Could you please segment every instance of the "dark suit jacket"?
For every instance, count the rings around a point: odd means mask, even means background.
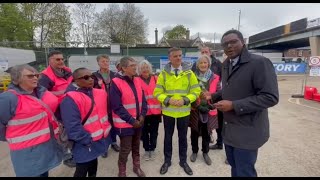
[[[257,149],[263,145],[269,139],[269,121],[267,108],[271,107],[277,104],[279,99],[278,85],[274,67],[271,61],[265,57],[249,53],[247,49],[244,47],[239,59],[239,63],[229,72],[230,61],[228,59],[223,62],[222,75],[222,90],[214,95],[212,100],[216,103],[220,99],[233,101],[234,110],[228,112],[224,112],[224,124],[222,133],[225,144],[235,147],[245,149]]]

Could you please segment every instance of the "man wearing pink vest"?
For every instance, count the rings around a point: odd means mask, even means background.
[[[49,65],[46,69],[42,71],[41,76],[39,80],[39,84],[43,86],[49,91],[58,97],[60,102],[62,97],[66,90],[68,86],[72,81],[72,74],[71,69],[65,66],[62,52],[58,51],[54,50],[56,51],[51,51],[48,56],[49,64]],[[75,163],[73,160],[71,153],[68,153],[68,149],[67,148],[63,148],[64,152],[64,156],[63,161],[64,164],[70,167],[75,167]]]
[[[134,173],[140,177],[144,177],[145,173],[141,170],[140,165],[140,156],[139,152],[140,148],[141,127],[143,126],[145,117],[147,112],[147,103],[139,80],[135,77],[137,65],[136,61],[130,57],[124,57],[120,60],[121,72],[117,73],[115,78],[112,79],[110,93],[112,96],[110,97],[113,114],[113,121],[115,129],[120,138],[120,150],[118,163],[119,171],[118,177],[126,177],[126,165],[129,153],[132,149],[133,169]]]

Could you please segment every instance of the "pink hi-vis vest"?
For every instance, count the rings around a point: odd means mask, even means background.
[[[144,91],[145,96],[147,103],[148,108],[147,115],[157,115],[161,114],[161,105],[159,101],[153,96],[153,92],[156,86],[157,78],[156,76],[151,76],[151,78],[149,84],[149,85],[145,83],[143,79],[140,77],[138,77],[142,86],[142,88]]]
[[[14,90],[8,90],[18,97],[18,101],[15,115],[12,119],[8,121],[6,133],[6,139],[8,143],[11,150],[19,150],[38,145],[45,142],[49,141],[50,137],[50,129],[49,122],[52,126],[54,131],[55,138],[57,138],[59,129],[58,123],[53,115],[51,111],[55,111],[58,106],[58,98],[47,90],[41,98],[41,100],[33,96],[29,95],[20,94]],[[46,104],[47,106],[42,105],[42,103]],[[47,109],[50,108],[51,110]]]
[[[117,86],[120,91],[122,95],[121,100],[122,104],[132,117],[136,119],[137,115],[137,110],[135,98],[134,94],[128,83],[126,81],[116,77],[117,78],[113,78],[113,83]],[[114,126],[117,128],[133,128],[133,126],[120,118],[118,115],[113,112],[113,118]],[[141,112],[142,106],[142,88],[139,80],[135,77],[133,80],[137,93],[138,96],[139,112]]]
[[[65,92],[68,86],[72,81],[73,79],[71,75],[66,81],[64,78],[57,77],[56,75],[55,75],[51,66],[48,66],[42,73],[48,76],[50,80],[52,80],[55,84],[51,91],[54,94],[58,97],[61,97]],[[62,68],[66,71],[71,72],[71,69],[67,67]]]
[[[209,92],[212,94],[216,92],[217,91],[216,87],[217,89],[217,85],[220,81],[220,76],[219,76],[215,74],[214,73],[214,78],[211,82],[209,88]],[[214,110],[210,110],[209,113],[212,116],[217,115],[217,111],[215,108]],[[200,104],[200,98],[197,98],[196,102],[198,103],[196,104]]]
[[[111,126],[108,120],[107,105],[107,94],[104,90],[98,89],[93,88],[94,106],[92,112],[89,116],[83,127],[87,132],[89,132],[93,140],[93,141],[97,141],[104,137],[108,137],[111,127]],[[72,92],[67,92],[66,95],[72,98],[77,105],[81,115],[81,122],[82,122],[89,111],[92,103],[90,97],[85,94],[81,92],[71,91]]]

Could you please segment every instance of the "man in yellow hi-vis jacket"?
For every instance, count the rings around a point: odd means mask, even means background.
[[[195,101],[198,96],[199,96],[201,91],[195,74],[191,70],[191,66],[186,63],[182,63],[182,50],[179,48],[172,47],[174,48],[170,48],[168,54],[170,62],[165,66],[163,71],[160,74],[158,78],[156,87],[153,94],[162,104],[162,111],[165,131],[164,148],[165,161],[160,170],[160,174],[165,174],[168,170],[169,166],[171,166],[172,148],[172,138],[174,130],[175,125],[175,121],[177,121],[177,125],[179,141],[179,152],[180,166],[183,167],[185,172],[189,175],[193,175],[192,169],[188,166],[187,161],[187,133],[189,121],[190,112],[191,108],[191,103]]]

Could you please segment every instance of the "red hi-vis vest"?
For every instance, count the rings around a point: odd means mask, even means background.
[[[65,92],[68,86],[72,81],[72,76],[71,76],[66,80],[63,78],[58,77],[55,75],[51,66],[48,66],[42,73],[48,76],[50,80],[52,80],[55,84],[51,91],[54,94],[58,97],[61,97]],[[71,69],[67,67],[62,68],[66,71],[71,72]]]
[[[93,88],[94,106],[94,107],[86,122],[83,126],[84,129],[91,134],[93,141],[97,141],[104,137],[108,137],[111,127],[111,126],[108,120],[107,105],[107,94],[104,90],[98,89]],[[82,122],[89,111],[92,103],[90,97],[89,97],[85,94],[81,92],[73,91],[69,92],[67,92],[66,95],[72,98],[77,105],[81,115],[81,120]]]
[[[59,129],[58,128],[58,123],[53,115],[50,111],[55,111],[58,106],[58,98],[47,90],[41,98],[41,100],[29,95],[20,94],[14,90],[8,90],[18,97],[18,101],[15,115],[12,119],[8,121],[6,135],[6,139],[8,143],[11,150],[19,150],[38,145],[43,143],[49,141],[50,137],[50,128],[49,124],[50,122],[54,130],[55,137],[57,138]],[[42,103],[46,104],[48,108],[45,107]],[[47,109],[51,107],[51,110]]]
[[[136,119],[137,115],[137,110],[135,98],[134,94],[128,83],[124,80],[117,77],[112,79],[113,83],[117,86],[120,91],[122,95],[121,100],[122,104],[124,107],[132,117]],[[117,128],[133,128],[133,126],[120,118],[113,110],[112,114],[114,126]],[[141,112],[142,106],[142,95],[143,95],[141,86],[140,81],[138,78],[134,77],[133,79],[134,85],[136,89],[138,97],[139,108],[139,112]]]
[[[145,83],[145,81],[140,77],[137,78],[140,80],[142,87],[142,88],[144,91],[145,97],[147,101],[148,108],[147,115],[157,115],[161,114],[161,105],[159,101],[153,96],[153,92],[156,86],[157,78],[156,76],[151,76],[151,78],[149,84],[149,85]]]

